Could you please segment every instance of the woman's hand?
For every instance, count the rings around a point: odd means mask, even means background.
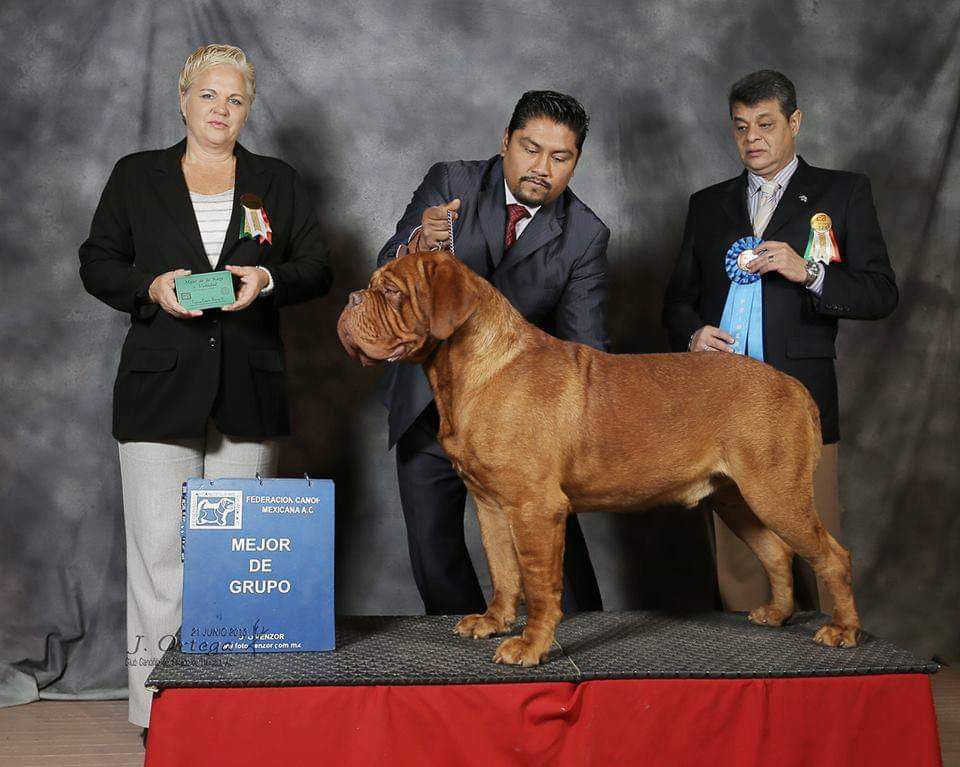
[[[149,302],[157,304],[170,315],[181,319],[200,317],[204,312],[197,310],[188,310],[181,306],[176,296],[174,279],[177,277],[190,275],[192,271],[184,269],[178,269],[158,275],[151,284],[148,291]]]
[[[223,307],[222,311],[228,312],[244,310],[259,296],[261,291],[269,285],[269,276],[263,269],[253,266],[240,266],[228,265],[224,267],[240,280],[241,284],[234,303]]]

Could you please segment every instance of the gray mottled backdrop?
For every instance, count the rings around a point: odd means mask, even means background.
[[[795,79],[805,115],[799,149],[815,165],[860,171],[871,177],[881,220],[902,291],[901,307],[887,322],[845,322],[839,347],[842,412],[842,494],[847,509],[845,539],[854,553],[856,586],[866,628],[929,656],[960,657],[960,532],[958,462],[958,252],[960,248],[960,149],[957,145],[960,51],[958,2],[906,4],[889,0],[769,2],[492,2],[333,0],[326,2],[145,2],[97,0],[70,3],[6,1],[0,11],[2,82],[0,218],[2,386],[0,468],[0,701],[46,696],[113,695],[124,686],[124,551],[117,451],[109,433],[111,389],[126,318],[83,293],[76,254],[111,166],[124,153],[170,145],[183,137],[176,102],[176,76],[186,54],[205,41],[231,42],[244,48],[258,69],[258,97],[242,139],[253,151],[285,158],[306,177],[332,249],[337,282],[331,296],[284,313],[297,433],[283,449],[282,474],[333,477],[337,483],[337,600],[340,613],[412,613],[421,609],[408,565],[392,457],[386,450],[385,414],[371,396],[375,374],[348,363],[335,338],[335,319],[348,291],[362,284],[421,175],[434,160],[492,156],[517,96],[528,88],[555,88],[581,97],[594,122],[572,187],[611,226],[612,334],[617,352],[666,349],[658,314],[691,192],[740,171],[726,116],[725,91],[736,77],[760,67],[778,67]],[[657,511],[645,518],[594,516],[584,521],[608,609],[711,605],[712,595],[700,520],[693,512]],[[482,565],[474,521],[467,517],[472,550]]]

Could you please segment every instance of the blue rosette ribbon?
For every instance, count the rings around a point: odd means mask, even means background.
[[[746,236],[734,242],[727,251],[725,261],[725,270],[731,282],[719,327],[729,333],[734,339],[733,349],[736,353],[745,354],[761,361],[764,361],[763,348],[762,287],[761,275],[744,270],[745,262],[744,255],[746,251],[755,251],[761,243],[760,239],[754,236]]]

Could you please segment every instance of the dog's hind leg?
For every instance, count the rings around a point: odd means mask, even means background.
[[[484,614],[467,615],[457,623],[453,632],[465,637],[484,638],[508,631],[516,619],[517,607],[521,597],[521,579],[519,566],[506,512],[475,496],[480,531],[493,586],[493,596]]]
[[[753,481],[741,489],[755,515],[811,566],[816,574],[826,586],[834,600],[834,609],[830,622],[815,633],[814,642],[830,646],[855,647],[861,627],[853,596],[850,554],[827,532],[817,516],[813,500],[812,483],[787,481],[777,484],[772,469],[761,482]]]
[[[768,577],[770,584],[770,602],[749,612],[748,619],[755,623],[772,626],[781,626],[794,612],[794,598],[792,569],[793,551],[787,544],[760,521],[747,504],[737,487],[731,483],[717,491],[710,500],[713,509],[722,520],[748,547],[759,559]]]
[[[527,610],[527,622],[522,634],[502,641],[493,657],[495,662],[533,667],[546,659],[554,639],[556,627],[562,617],[561,600],[563,577],[563,557],[566,521],[570,503],[560,493],[554,502],[528,502],[517,508],[507,509],[509,522],[517,554]]]

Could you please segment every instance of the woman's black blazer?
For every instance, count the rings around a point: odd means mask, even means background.
[[[211,271],[180,165],[185,149],[185,140],[168,149],[140,152],[120,159],[110,176],[93,219],[89,237],[80,248],[80,276],[87,291],[114,308],[129,314],[132,322],[122,348],[114,390],[113,435],[119,440],[153,441],[203,436],[211,415],[221,432],[233,436],[263,438],[289,434],[286,370],[278,320],[278,308],[324,295],[333,281],[328,256],[310,200],[296,170],[278,159],[252,154],[238,144],[233,212],[217,268],[227,265],[264,265],[272,275],[275,290],[268,296],[259,297],[246,309],[232,314],[210,309],[196,319],[177,319],[144,299],[155,276],[181,267],[197,274]],[[272,244],[239,237],[242,208],[239,197],[247,193],[259,196],[272,227]]]

